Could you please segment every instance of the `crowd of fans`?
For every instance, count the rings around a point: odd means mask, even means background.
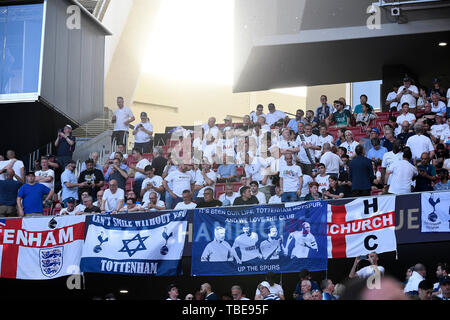
[[[207,283],[202,284],[199,290],[185,294],[183,300],[409,300],[450,300],[450,279],[448,265],[444,263],[438,263],[436,267],[435,276],[427,275],[426,267],[420,263],[408,268],[404,282],[400,282],[386,273],[384,268],[378,264],[378,255],[374,252],[364,257],[357,257],[348,277],[341,283],[336,283],[331,279],[324,279],[318,282],[313,280],[310,272],[304,268],[299,274],[299,280],[291,297],[285,295],[282,285],[278,283],[279,276],[272,273],[266,274],[264,280],[256,285],[255,293],[245,293],[242,287],[236,284],[232,285],[229,292],[219,294],[214,292],[211,284]],[[179,287],[175,284],[170,284],[167,289],[167,300],[181,300]],[[438,279],[433,283],[432,279]]]
[[[135,143],[132,153],[128,154],[126,146],[129,124],[136,119],[121,97],[117,99],[118,108],[112,119],[115,125],[112,141],[117,142],[117,148],[104,163],[99,164],[99,153],[93,152],[78,171],[72,157],[77,143],[70,125],[59,131],[54,144],[58,154],[43,156],[31,171],[25,173],[23,162],[16,159],[14,151],[8,151],[5,159],[0,159],[0,216],[22,216],[39,215],[52,206],[58,214],[111,213],[261,204],[366,196],[373,194],[402,194],[414,191],[449,190],[448,170],[450,166],[449,149],[450,144],[449,109],[446,104],[447,99],[436,78],[431,91],[421,87],[420,93],[409,78],[404,78],[402,86],[396,86],[385,102],[392,109],[390,114],[376,113],[365,95],[361,96],[360,103],[352,108],[343,97],[329,104],[326,95],[320,98],[321,105],[314,110],[297,110],[295,118],[291,119],[271,103],[265,115],[263,105],[258,105],[256,110],[245,116],[242,123],[233,124],[231,117],[226,117],[223,124],[218,125],[212,116],[205,125],[194,127],[194,131],[179,127],[174,130],[168,145],[172,148],[153,147],[153,127],[147,114],[143,112],[139,123],[134,127]]]

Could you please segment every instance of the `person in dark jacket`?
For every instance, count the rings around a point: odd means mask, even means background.
[[[370,196],[371,192],[371,185],[372,181],[376,179],[373,171],[372,164],[370,160],[364,156],[365,152],[363,145],[358,145],[355,149],[356,157],[350,162],[349,169],[349,178],[352,182],[352,196],[356,197],[361,196]]]

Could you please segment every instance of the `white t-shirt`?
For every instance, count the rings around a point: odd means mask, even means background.
[[[334,145],[334,140],[333,136],[329,135],[325,136],[327,137],[318,136],[317,143],[317,145],[321,147],[321,150],[316,150],[316,158],[320,158],[322,154],[323,149],[323,145],[326,143],[329,143],[331,147],[332,146]]]
[[[440,138],[443,134],[445,131],[449,130],[449,128],[448,124],[444,123],[445,124],[439,124],[441,125],[436,124],[432,126],[431,127],[431,133],[433,137],[440,139]]]
[[[400,152],[396,154],[395,155],[393,151],[389,151],[391,152],[388,152],[383,155],[382,164],[382,168],[384,168],[388,171],[391,167],[394,162],[399,161],[403,159],[403,152]],[[388,179],[388,183],[387,183],[389,186],[392,179],[392,175],[390,175]]]
[[[258,200],[260,205],[261,204],[265,204],[267,203],[266,198],[264,194],[265,193],[263,193],[259,191],[256,195],[254,195]]]
[[[279,294],[284,296],[284,292],[281,286],[280,285],[275,283],[274,285],[269,287],[270,294],[271,293],[277,295]],[[256,294],[254,295],[259,295],[260,293],[259,289],[257,287]]]
[[[339,146],[347,149],[347,154],[350,158],[354,156],[355,155],[355,151],[356,147],[360,144],[356,141],[354,141],[350,144],[346,141]]]
[[[157,200],[156,205],[156,206],[165,208],[165,203],[161,200]],[[158,211],[158,209],[154,208],[150,208],[149,211]],[[144,203],[144,207],[148,205],[148,203]]]
[[[104,192],[103,198],[102,198],[105,203],[105,211],[107,212],[111,212],[117,209],[118,204],[120,200],[124,200],[124,196],[125,194],[123,189],[119,188],[115,191],[117,192],[113,194],[110,189],[106,189]]]
[[[438,105],[436,107],[432,101],[431,104],[431,108],[432,106],[431,112],[438,113],[446,113],[446,106],[444,102],[442,101],[438,101]]]
[[[235,199],[241,195],[235,191],[232,196],[229,196],[224,193],[219,196],[218,200],[223,203],[227,200],[231,203],[229,204],[233,204]]]
[[[402,114],[397,117],[396,123],[400,125],[401,126],[404,121],[408,121],[409,124],[411,124],[413,123],[411,122],[416,120],[416,116],[415,115],[411,113],[407,113],[406,115]]]
[[[79,204],[75,207],[74,212],[74,213],[83,212],[84,212],[84,211],[86,208],[86,206],[82,204]]]
[[[386,99],[386,101],[388,101],[396,99],[397,93],[394,91],[393,91],[389,93]],[[390,104],[390,108],[393,108],[398,106],[398,102],[395,101]]]
[[[163,181],[162,177],[155,175],[151,178],[149,178],[147,177],[142,183],[141,191],[145,189],[147,186],[147,184],[151,182],[152,183],[154,187],[160,188],[162,185],[162,181]],[[157,198],[159,201],[160,197],[160,194],[153,189],[150,189],[144,194],[143,198],[143,202],[149,201],[149,196],[151,192],[155,192],[157,194]]]
[[[209,134],[210,134],[217,139],[220,131],[218,127],[216,126],[215,126],[211,128],[208,124],[204,124],[202,127],[204,130],[204,137],[205,137]]]
[[[444,169],[450,170],[450,158],[448,159],[447,159],[444,161],[443,168],[446,168]]]
[[[258,119],[259,116],[261,116],[265,117],[265,115],[266,114],[262,113],[259,115],[256,114],[256,111],[252,111],[249,116],[250,116],[250,120],[254,123],[256,123]]]
[[[325,153],[324,153],[322,157],[320,159],[320,163],[324,164],[326,169],[326,173],[331,174],[329,173],[337,174],[339,173],[339,169],[340,165],[344,165],[341,159],[338,155],[329,151]]]
[[[357,271],[356,274],[357,274],[359,278],[367,278],[371,276],[375,273],[375,268],[378,268],[379,272],[380,270],[381,275],[383,275],[385,271],[384,267],[380,266],[367,266]]]
[[[289,149],[294,149],[298,147],[299,145],[297,141],[289,141],[282,138],[281,138],[278,143],[278,146],[280,150],[280,154],[282,149],[284,150]],[[297,153],[291,153],[293,158],[294,163],[295,162],[297,158]],[[283,154],[280,158],[280,159],[284,160],[284,156]]]
[[[448,100],[447,106],[450,107],[450,87],[447,91],[447,95],[446,96]]]
[[[251,164],[247,164],[244,166],[245,174],[246,172],[246,177],[250,178],[251,177],[253,181],[261,182],[264,178],[264,170],[268,165],[263,159],[259,157],[254,157]]]
[[[280,169],[280,178],[283,178],[283,183],[282,188],[284,192],[297,192],[297,191],[299,187],[299,177],[303,176],[302,171],[300,167],[296,165],[295,165],[290,166],[286,165],[281,168]]]
[[[417,99],[411,94],[403,94],[400,100],[399,106],[404,105],[402,104],[406,102],[409,104],[409,108],[415,108],[416,106]],[[410,85],[409,90],[417,94],[419,93],[418,88],[414,85]],[[402,86],[398,89],[397,95],[401,93],[405,88],[406,87]]]
[[[441,138],[439,139],[445,143],[450,140],[450,128],[448,129],[443,132],[442,133],[440,137]]]
[[[411,192],[412,178],[418,174],[417,168],[412,165],[406,160],[400,160],[394,162],[390,167],[389,172],[391,172],[392,179],[390,181],[389,193],[396,194],[406,194]]]
[[[61,209],[58,215],[75,215],[77,211],[76,212],[75,207],[73,211],[69,212],[68,209],[69,208],[64,208],[62,209]]]
[[[311,163],[307,155],[306,150],[304,147],[305,145],[310,143],[314,146],[318,146],[318,136],[312,133],[309,137],[303,134],[302,136],[304,137],[304,143],[300,135],[297,136],[296,141],[297,143],[300,147],[300,152],[298,153],[298,157],[300,162],[306,164],[311,164]],[[309,153],[313,161],[314,164],[315,162],[315,150],[311,149],[309,149]]]
[[[17,160],[12,167],[12,169],[15,173],[15,174],[23,179],[24,177],[21,176],[21,169],[24,168],[24,165],[22,161],[18,160]],[[5,161],[0,161],[0,170],[1,170],[6,167],[10,164],[11,160],[7,160]],[[1,174],[0,176],[0,180],[5,180],[5,174]],[[17,181],[18,180],[14,177],[13,179]]]
[[[42,171],[42,170],[35,172],[35,176],[38,177],[51,177],[53,178],[51,182],[39,182],[39,183],[44,185],[50,189],[54,190],[54,185],[55,175],[53,170],[51,169],[46,170],[48,171]]]
[[[146,143],[150,141],[152,136],[143,131],[141,128],[139,128],[135,136],[135,142],[138,143]],[[143,125],[144,129],[149,130],[147,131],[153,132],[153,128],[152,124],[148,121],[144,123],[143,122],[139,122],[136,126],[136,128],[141,124]]]
[[[319,185],[318,191],[322,193],[327,190],[329,189],[329,175],[324,175],[326,176],[322,177],[319,175],[318,174],[315,178],[315,180]],[[323,190],[324,189],[326,190]]]
[[[194,181],[189,173],[185,173],[178,170],[169,173],[167,177],[165,179],[168,183],[172,183],[172,192],[181,198],[182,196],[183,191],[187,190],[191,190],[191,185]]]
[[[183,203],[185,202],[180,202],[175,206],[174,210],[180,210],[193,209],[197,207],[197,204],[193,202],[192,202],[188,204]]]
[[[119,108],[115,110],[114,115],[116,116],[116,120],[115,124],[114,131],[128,131],[129,128],[128,125],[124,124],[125,121],[127,121],[134,116],[130,108],[125,106],[121,109]]]
[[[282,203],[281,198],[281,197],[275,194],[275,195],[270,198],[268,204],[278,204]]]
[[[283,112],[279,110],[276,110],[272,113],[267,113],[266,118],[266,124],[270,126],[279,120],[282,119],[286,118],[286,114]]]
[[[407,141],[406,146],[410,147],[412,154],[413,158],[419,159],[421,157],[422,153],[427,152],[434,151],[434,148],[430,139],[427,137],[423,135],[419,135],[415,135],[410,137]]]
[[[212,186],[208,186],[208,185],[199,190],[197,197],[202,198],[204,197],[204,192],[206,188],[213,188],[211,189],[215,190],[215,182],[216,182],[217,178],[217,174],[212,170],[211,170],[205,175],[214,182],[214,184]],[[200,173],[197,177],[195,184],[201,186],[204,184],[206,184],[205,180],[202,174]]]
[[[314,181],[312,177],[308,175],[303,175],[303,182],[301,194],[301,197],[306,197],[306,196],[309,192],[309,184]]]
[[[144,170],[146,166],[151,165],[151,164],[148,159],[144,158],[140,160],[136,165],[137,168]],[[141,173],[136,170],[135,173],[135,180],[144,180],[146,177],[146,175]]]
[[[115,152],[112,152],[109,158],[111,160],[113,160],[115,155]],[[127,153],[123,153],[123,158],[127,160],[128,159],[128,155]]]

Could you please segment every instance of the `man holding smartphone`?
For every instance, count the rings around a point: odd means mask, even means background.
[[[411,112],[415,114],[416,110],[416,106],[417,100],[419,97],[419,92],[418,88],[414,85],[412,85],[412,81],[409,77],[405,77],[403,80],[403,86],[402,86],[398,89],[397,96],[397,100],[399,100],[399,105],[403,105],[405,102],[409,104],[410,113]]]
[[[138,148],[142,150],[143,153],[151,153],[153,148],[152,147],[153,126],[150,122],[146,112],[142,112],[140,116],[141,120],[136,126],[132,134],[135,136],[135,143],[134,148]]]
[[[385,271],[384,267],[378,265],[378,256],[376,252],[372,252],[367,255],[368,256],[363,255],[363,256],[356,257],[353,266],[349,275],[349,278],[367,278],[373,275],[379,273],[381,277],[383,275]],[[364,267],[357,271],[356,270],[357,265],[363,260],[368,260],[370,264],[370,265]]]

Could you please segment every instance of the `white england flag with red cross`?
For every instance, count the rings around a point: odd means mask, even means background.
[[[355,199],[344,205],[328,205],[328,215],[327,219],[328,225],[328,258],[346,258],[355,257],[373,252],[381,253],[384,252],[397,251],[397,245],[395,231],[395,196],[383,196],[381,197]]]
[[[51,217],[4,219],[0,219],[0,278],[40,280],[56,278],[78,273],[84,239],[85,216],[67,216],[65,217]]]

